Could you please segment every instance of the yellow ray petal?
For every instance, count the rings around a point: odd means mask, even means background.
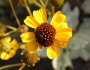
[[[55,36],[56,39],[61,38],[68,38],[72,37],[72,29],[70,28],[63,28],[65,29],[58,30]]]
[[[31,16],[27,16],[27,17],[24,21],[24,23],[28,26],[32,28],[35,28],[39,26],[39,24],[35,19],[35,18]]]
[[[33,11],[33,15],[36,20],[39,24],[46,22],[47,16],[46,11],[42,8],[36,11]]]
[[[12,51],[13,50],[17,50],[18,48],[18,41],[17,43],[16,39],[13,39],[10,44],[11,44]]]
[[[10,50],[9,53],[9,57],[11,58],[15,55],[16,51],[17,50]]]
[[[68,28],[68,24],[65,22],[62,22],[58,23],[58,24],[54,26],[56,30],[59,30],[64,28]]]
[[[10,42],[11,41],[11,37],[7,37],[5,38],[6,42]]]
[[[51,25],[55,26],[54,27],[58,24],[60,24],[60,23],[65,21],[66,17],[65,15],[64,15],[59,11],[55,13],[51,21]]]
[[[33,53],[37,50],[39,46],[37,42],[36,43],[36,39],[35,39],[30,42],[26,43],[25,48],[26,46],[26,49],[30,51],[32,53]]]
[[[72,29],[70,28],[62,28],[64,29],[59,29],[58,28],[57,33],[66,32],[72,32]]]
[[[52,59],[58,56],[60,56],[60,52],[57,47],[53,46],[49,46],[51,47],[47,47],[47,54],[48,58]]]
[[[35,36],[33,32],[24,32],[26,33],[22,33],[20,36],[22,40],[22,42],[29,42],[33,40],[34,38],[35,40]]]
[[[67,47],[68,39],[62,38],[58,39],[55,40],[55,45],[56,45],[61,48],[66,48]]]
[[[10,58],[9,54],[5,53],[7,52],[3,52],[0,54],[0,58],[3,60],[8,60]]]
[[[6,37],[1,39],[1,43],[11,42],[9,41],[11,41],[11,37]]]

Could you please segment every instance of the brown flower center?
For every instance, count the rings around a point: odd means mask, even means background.
[[[41,24],[40,26],[36,28],[35,35],[35,37],[38,43],[43,46],[46,47],[51,46],[53,44],[56,32],[55,28],[51,25],[45,22],[46,23]]]

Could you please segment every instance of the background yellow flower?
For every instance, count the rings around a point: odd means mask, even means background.
[[[0,58],[3,60],[7,60],[14,56],[18,48],[18,44],[16,40],[17,39],[13,39],[11,42],[11,37],[4,37],[6,38],[1,38],[0,43]]]

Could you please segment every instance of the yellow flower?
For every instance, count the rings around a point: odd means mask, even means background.
[[[5,38],[1,38],[1,40],[0,40],[0,57],[2,60],[7,60],[9,59],[15,55],[16,51],[18,49],[18,43],[17,42],[16,39],[14,39],[11,41],[11,37],[5,37]],[[11,41],[11,42],[10,41]]]
[[[47,16],[45,11],[42,7],[40,10],[34,11],[33,12],[33,16],[27,16],[27,17],[24,21],[26,25],[35,29],[35,31],[33,32],[26,32],[21,34],[20,36],[22,40],[22,41],[26,43],[26,47],[25,45],[26,49],[27,49],[32,53],[33,53],[39,48],[37,47],[42,48],[42,46],[46,47],[47,49],[47,56],[51,59],[60,55],[60,53],[57,47],[64,48],[66,48],[66,44],[67,44],[69,38],[72,37],[72,29],[68,27],[67,23],[65,22],[66,16],[64,15],[59,11],[55,13],[50,23],[50,24],[46,22]]]

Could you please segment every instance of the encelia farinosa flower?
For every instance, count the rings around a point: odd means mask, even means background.
[[[47,17],[46,12],[43,8],[39,9],[41,10],[33,11],[33,16],[27,16],[27,17],[24,21],[26,25],[35,29],[35,31],[33,32],[26,32],[21,34],[20,36],[22,40],[22,41],[26,43],[26,47],[25,45],[26,49],[27,49],[32,53],[33,53],[39,48],[46,47],[47,49],[47,56],[51,59],[56,57],[60,55],[60,50],[59,52],[58,47],[62,48],[66,48],[67,43],[69,38],[72,37],[72,29],[68,27],[67,23],[65,22],[66,16],[61,13],[60,11],[56,12],[52,18],[51,23],[50,21],[50,25],[47,21],[46,23]]]
[[[18,48],[18,44],[16,40],[17,39],[13,39],[11,42],[11,37],[4,37],[6,38],[1,38],[0,41],[0,59],[5,60],[7,60],[11,58],[15,55],[16,51]]]

